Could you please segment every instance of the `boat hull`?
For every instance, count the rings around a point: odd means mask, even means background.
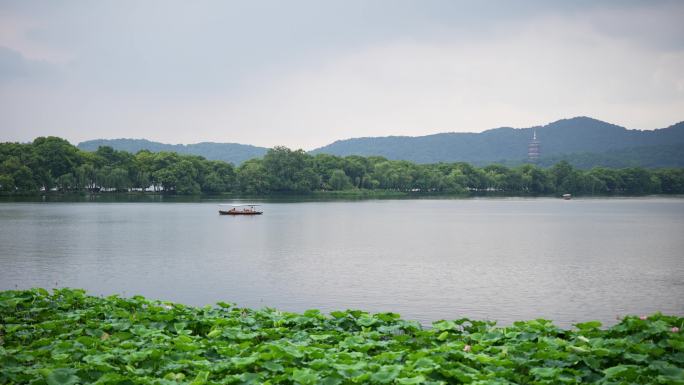
[[[231,211],[227,211],[219,210],[219,214],[222,215],[260,215],[264,213],[262,212],[255,211],[253,212],[249,212]]]

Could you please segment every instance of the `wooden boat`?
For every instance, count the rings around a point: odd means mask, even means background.
[[[565,200],[570,200],[572,197],[572,195],[568,193],[567,194],[563,194],[562,197]]]
[[[219,215],[260,215],[264,213],[255,208],[260,205],[252,204],[242,204],[236,205],[221,204],[219,207]]]

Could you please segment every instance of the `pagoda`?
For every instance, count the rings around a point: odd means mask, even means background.
[[[533,163],[537,163],[539,159],[540,155],[540,142],[541,141],[537,140],[536,133],[536,129],[533,134],[533,139],[529,142],[528,147],[528,162]]]

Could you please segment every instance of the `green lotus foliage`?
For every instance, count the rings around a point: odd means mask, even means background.
[[[570,330],[562,329],[545,320],[518,322],[508,327],[497,327],[494,323],[461,319],[435,322],[432,328],[422,328],[418,323],[400,319],[395,313],[371,314],[360,311],[336,311],[327,316],[315,310],[297,314],[268,309],[252,310],[221,302],[217,307],[198,308],[151,300],[138,296],[131,298],[89,296],[83,290],[59,289],[51,293],[43,289],[0,292],[0,384],[72,385],[77,384],[181,384],[200,385],[223,384],[461,384],[684,384],[684,318],[659,314],[644,318],[629,316],[610,328],[602,328],[599,322],[580,323]]]

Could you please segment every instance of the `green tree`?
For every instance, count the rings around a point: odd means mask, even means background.
[[[9,175],[4,174],[0,174],[0,191],[9,192],[11,192],[15,190],[15,183],[13,178]]]
[[[289,192],[298,192],[300,193],[314,191],[320,184],[320,178],[314,171],[312,165],[312,157],[301,150],[293,151],[284,147],[275,147],[267,152],[263,159],[263,166],[269,179],[269,187],[272,191]]]
[[[369,164],[368,159],[358,156],[351,155],[344,158],[343,169],[345,173],[352,181],[355,187],[363,187],[364,183],[366,182],[364,178],[368,175]]]
[[[563,160],[554,165],[549,171],[552,175],[555,187],[557,193],[579,193],[584,191],[582,176],[582,174],[573,168],[567,161]]]
[[[520,190],[523,192],[537,195],[538,194],[545,194],[553,191],[553,187],[547,174],[541,169],[533,165],[527,164],[518,168],[518,173],[520,176]]]
[[[18,156],[10,156],[0,163],[0,174],[4,174],[12,179],[12,186],[11,190],[5,190],[8,191],[13,191],[16,189],[20,191],[34,191],[38,188],[38,184],[31,169],[23,164]]]
[[[68,173],[60,176],[56,179],[57,186],[60,191],[66,192],[74,190],[77,188],[77,183],[76,179],[72,173]]]
[[[203,181],[201,188],[203,192],[215,193],[228,192],[234,188],[236,181],[236,174],[233,166],[229,163],[218,161],[212,161],[207,164],[209,170]]]
[[[129,173],[125,168],[121,167],[117,167],[112,169],[109,176],[110,187],[115,189],[117,191],[127,191],[131,186],[131,182],[129,178]]]
[[[623,180],[623,185],[626,193],[631,194],[639,194],[656,193],[660,191],[660,180],[645,169],[641,168],[629,168],[620,170],[621,179]]]
[[[37,163],[35,166],[34,175],[38,175],[39,183],[47,189],[51,188],[54,183],[54,178],[65,174],[72,173],[74,170],[82,161],[79,150],[64,139],[50,136],[51,137],[42,137],[36,138],[33,142],[33,148],[37,157]]]
[[[259,159],[253,159],[242,163],[237,172],[237,182],[239,191],[249,194],[262,194],[270,192],[269,179],[266,170],[263,165],[263,161]]]
[[[661,182],[661,192],[668,194],[680,194],[684,193],[684,169],[664,169],[656,171],[656,174]]]
[[[97,188],[98,173],[93,164],[89,163],[85,163],[78,167],[75,173],[77,180],[78,185],[82,188],[93,191]]]
[[[459,193],[465,193],[468,189],[468,179],[467,177],[460,168],[454,168],[445,178],[445,189],[450,192]]]
[[[339,169],[333,171],[329,183],[333,190],[345,190],[349,189],[353,187],[352,183],[350,179],[343,170]]]
[[[313,157],[311,162],[314,172],[320,177],[321,183],[319,187],[325,190],[332,188],[330,184],[330,180],[334,171],[337,170],[342,169],[345,162],[342,158],[327,154],[318,154]]]

